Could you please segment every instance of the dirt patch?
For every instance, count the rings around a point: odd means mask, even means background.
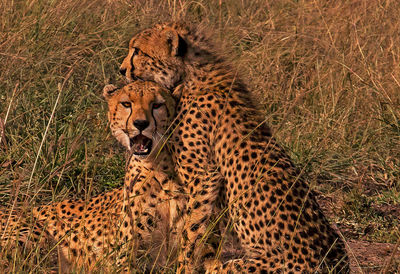
[[[382,273],[382,271],[386,271],[383,273],[400,273],[400,249],[398,245],[393,244],[368,242],[366,241],[349,240],[347,243],[348,245],[348,251],[350,259],[351,269],[351,273]]]
[[[342,198],[346,196],[341,191],[337,191],[334,193],[329,195],[321,194],[323,193],[318,193],[315,197],[321,209],[324,213],[327,216],[331,218],[332,217],[336,216],[338,212],[341,212],[345,204],[345,202]]]
[[[366,240],[368,236],[378,229],[382,229],[381,224],[372,222],[368,224],[364,224],[348,221],[341,220],[337,225],[341,233],[347,241],[351,267],[351,273],[383,273],[400,273],[400,249],[398,245],[394,244],[371,242]],[[340,195],[340,192],[333,195],[317,195],[318,202],[322,210],[328,217],[333,218],[346,206],[343,200],[344,195]],[[380,204],[373,203],[369,206],[368,210],[390,223],[400,221],[400,205]]]
[[[384,217],[388,217],[394,220],[396,219],[396,220],[400,221],[400,204],[395,205],[389,204],[375,204],[371,206],[375,211]]]

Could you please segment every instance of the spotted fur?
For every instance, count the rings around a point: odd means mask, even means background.
[[[176,171],[190,196],[187,204],[179,271],[189,273],[207,268],[209,272],[235,273],[240,272],[283,273],[342,272],[348,272],[348,262],[344,242],[330,225],[318,206],[308,183],[304,180],[300,170],[296,168],[285,151],[272,136],[263,116],[252,101],[251,94],[237,75],[236,70],[217,54],[202,32],[178,23],[165,23],[143,31],[134,36],[129,43],[129,51],[119,70],[129,80],[139,79],[155,81],[174,92],[179,91],[182,95],[177,107],[177,120],[171,139]],[[225,213],[218,206],[218,201],[222,201],[223,207],[228,209],[227,217],[234,222],[234,230],[247,254],[244,259],[237,258],[222,264],[217,260],[209,262],[216,255],[211,246],[204,245],[207,233],[214,220],[215,212]],[[203,248],[210,249],[208,253],[201,252]]]
[[[122,266],[134,263],[134,258],[146,254],[150,254],[149,266],[168,265],[167,261],[175,256],[179,229],[179,217],[184,205],[184,199],[179,181],[174,178],[174,172],[169,153],[161,147],[165,140],[163,136],[174,115],[174,100],[164,89],[153,83],[136,82],[119,89],[110,85],[104,87],[104,95],[108,102],[110,126],[115,137],[130,150],[131,149],[129,139],[138,134],[147,134],[155,144],[150,154],[145,157],[132,154],[127,164],[125,181],[122,187],[86,200],[66,200],[61,202],[35,208],[30,217],[16,214],[2,212],[0,216],[0,246],[13,245],[17,240],[21,244],[46,243],[50,242],[57,245],[62,263],[62,272],[68,272],[72,269],[81,269],[92,271],[97,268],[106,269],[117,260]],[[150,121],[146,129],[139,131],[134,128],[134,121],[138,119]],[[151,108],[155,103],[159,104],[157,110]],[[125,254],[123,258],[116,258],[117,254]],[[126,107],[129,103],[129,108],[122,106],[122,101]]]

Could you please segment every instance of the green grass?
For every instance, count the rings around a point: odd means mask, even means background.
[[[0,204],[8,206],[16,199],[18,206],[28,203],[32,205],[58,201],[68,197],[79,198],[92,195],[119,185],[122,181],[125,161],[123,151],[111,136],[107,127],[106,105],[101,96],[102,85],[119,80],[118,67],[126,52],[129,38],[138,31],[157,22],[179,19],[211,26],[216,44],[221,44],[239,72],[262,103],[267,118],[279,142],[286,147],[295,162],[305,169],[307,178],[324,197],[328,197],[337,208],[329,216],[340,224],[352,223],[353,232],[347,236],[381,242],[396,243],[399,238],[399,218],[375,209],[384,204],[400,211],[400,20],[400,3],[394,0],[378,1],[357,0],[351,1],[238,1],[170,1],[30,0],[0,0],[0,129],[5,128],[0,143]]]

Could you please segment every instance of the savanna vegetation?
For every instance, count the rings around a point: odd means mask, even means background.
[[[354,272],[394,272],[399,269],[400,218],[400,2],[395,0],[308,1],[228,0],[224,1],[144,0],[131,1],[79,0],[0,0],[0,205],[28,210],[34,206],[64,199],[89,197],[119,185],[123,181],[125,154],[108,131],[105,102],[100,94],[104,84],[119,81],[118,67],[127,51],[128,41],[133,34],[158,22],[180,20],[207,26],[216,45],[221,47],[260,102],[275,136],[291,155],[294,162],[305,171],[305,175],[318,194],[320,204],[333,223],[337,224],[348,244]],[[0,267],[11,272],[46,272],[55,268],[50,257],[36,251],[19,256],[0,249]]]

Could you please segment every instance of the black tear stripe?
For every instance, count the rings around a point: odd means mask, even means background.
[[[178,36],[178,50],[177,54],[178,56],[183,57],[186,55],[188,46],[187,45],[186,41],[179,35]]]
[[[157,133],[157,122],[154,116],[154,111],[152,108],[151,114],[155,124],[155,131],[153,132]]]
[[[168,119],[170,115],[168,107],[165,105],[166,110],[167,114]]]
[[[132,108],[130,108],[130,113],[127,120],[126,121],[126,126],[127,134],[128,132],[129,133],[128,130],[128,124],[129,120],[132,115]],[[128,135],[128,139],[129,138],[129,134]]]
[[[133,61],[133,57],[134,59],[136,48],[132,54],[132,55],[130,59],[131,71],[131,75],[133,72],[134,68]]]

